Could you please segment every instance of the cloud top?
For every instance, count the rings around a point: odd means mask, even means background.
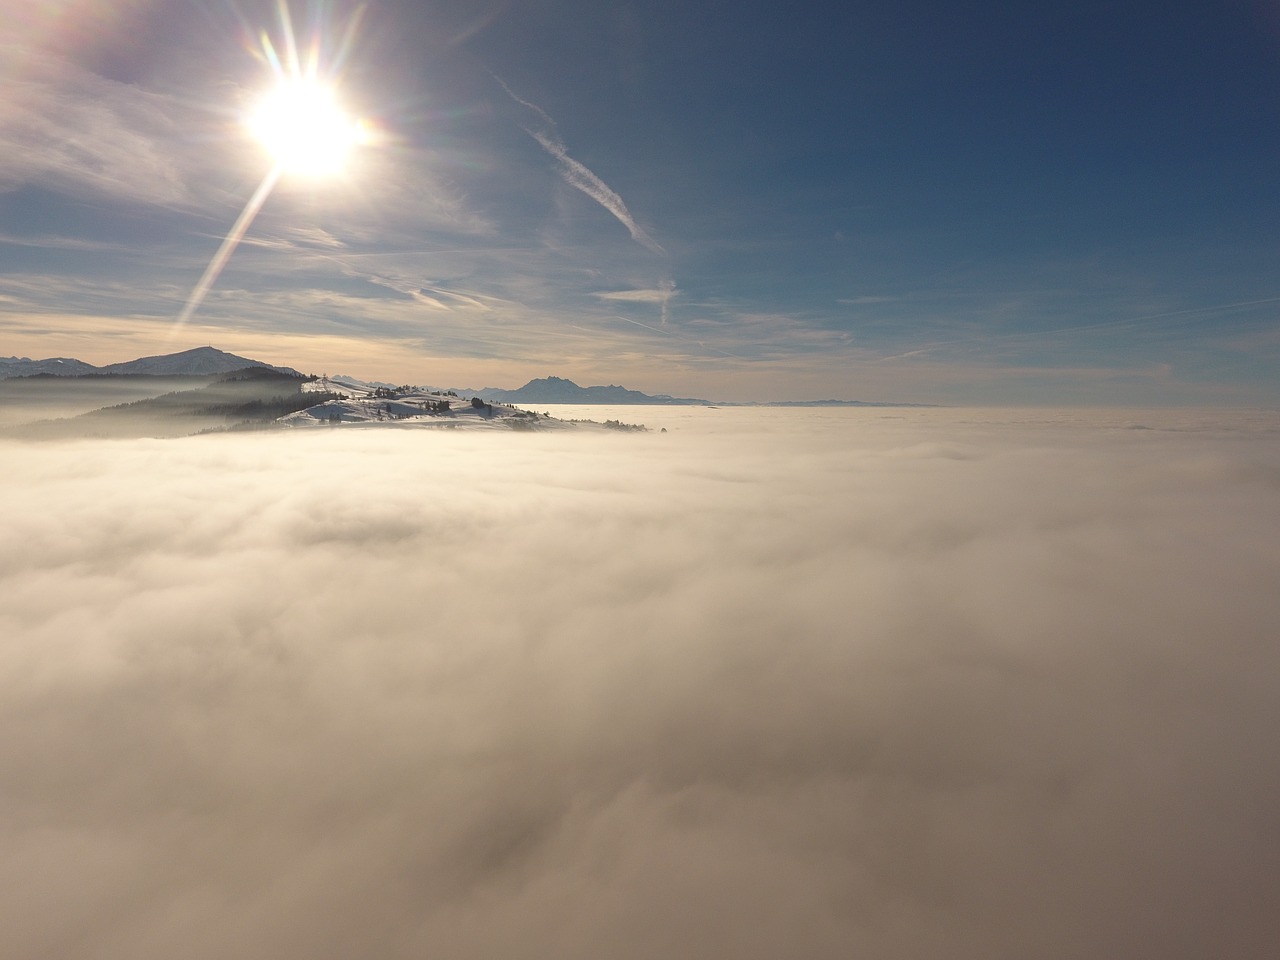
[[[653,410],[668,434],[516,437],[368,432],[6,447],[0,487],[0,763],[6,856],[1,863],[0,954],[102,958],[415,956],[514,957],[791,956],[1248,956],[1274,937],[1277,759],[1266,749],[1276,718],[1279,553],[1259,518],[1280,507],[1280,434],[1273,419],[1143,419],[939,411],[705,411]]]

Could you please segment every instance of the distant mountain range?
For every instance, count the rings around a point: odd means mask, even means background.
[[[549,403],[626,405],[631,404],[658,405],[712,405],[711,401],[689,398],[678,398],[665,395],[648,395],[641,392],[614,385],[582,387],[567,379],[552,376],[532,380],[514,391],[491,387],[476,391],[455,391],[475,394],[487,400],[504,403],[525,404]]]
[[[210,376],[251,368],[263,368],[296,377],[304,376],[292,368],[273,365],[225,352],[209,345],[172,354],[153,356],[99,367],[74,358],[52,358],[40,360],[14,357],[0,358],[0,380],[27,377],[104,377],[119,376],[152,377]],[[477,396],[489,402],[524,405],[554,404],[609,405],[762,406],[816,407],[821,406],[904,407],[928,405],[890,402],[834,400],[790,401],[767,403],[722,403],[701,399],[648,394],[616,385],[581,386],[568,379],[551,376],[532,380],[514,391],[493,387],[481,389],[453,388],[457,396]],[[351,379],[351,383],[370,388],[392,385]],[[329,378],[336,383],[340,378]]]
[[[817,407],[837,406],[870,407],[904,407],[929,405],[891,402],[835,400],[787,401],[764,403],[719,402],[693,398],[679,398],[666,395],[650,395],[615,385],[582,387],[567,379],[552,376],[532,380],[516,390],[489,388],[481,390],[456,390],[459,394],[478,395],[488,400],[512,404],[537,404],[666,405],[739,406]]]
[[[53,358],[41,360],[14,357],[0,358],[0,379],[34,376],[199,376],[226,373],[251,367],[263,367],[295,376],[303,376],[291,368],[275,366],[222,351],[208,345],[172,354],[148,357],[99,367],[73,358]]]

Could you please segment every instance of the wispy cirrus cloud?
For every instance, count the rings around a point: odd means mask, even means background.
[[[671,300],[677,293],[675,282],[671,280],[662,280],[656,288],[597,292],[593,295],[600,299],[617,302],[649,303],[656,304],[660,307],[662,325],[666,325],[669,319],[669,304]]]
[[[174,135],[177,100],[170,96],[100,77],[72,64],[48,58],[31,57],[26,76],[10,82],[0,112],[0,189],[35,183],[73,192],[161,204],[186,204],[191,202],[189,157],[177,148],[183,141]]]
[[[6,245],[52,251],[103,252],[117,252],[125,248],[121,243],[52,234],[24,236],[0,231],[0,245]]]
[[[599,292],[594,294],[597,298],[614,301],[663,304],[667,302],[674,293],[674,287],[665,286],[655,289],[645,289]]]

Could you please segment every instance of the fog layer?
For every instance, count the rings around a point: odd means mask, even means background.
[[[342,430],[120,443],[0,444],[0,956],[79,958],[449,958],[855,957],[1040,958],[1268,956],[1280,938],[1280,600],[1280,434],[1275,416],[1016,415],[957,411],[662,411],[669,433],[507,436]]]

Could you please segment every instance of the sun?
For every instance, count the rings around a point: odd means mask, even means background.
[[[247,118],[248,129],[271,155],[280,171],[312,177],[323,177],[341,172],[354,148],[364,140],[363,125],[348,114],[338,102],[333,89],[319,80],[308,78],[289,78],[282,80],[258,102]]]

